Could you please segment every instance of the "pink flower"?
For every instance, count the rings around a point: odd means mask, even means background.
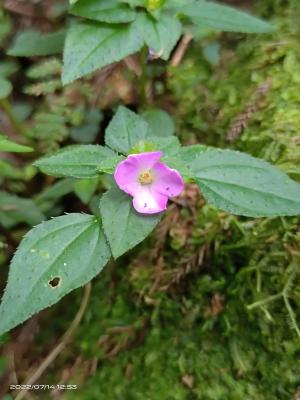
[[[156,151],[137,154],[131,154],[117,165],[114,176],[116,182],[120,189],[133,197],[133,205],[136,211],[140,213],[151,214],[162,212],[166,209],[168,198],[177,196],[182,192],[184,185],[182,177],[177,170],[170,168],[159,160],[163,155],[163,151]]]

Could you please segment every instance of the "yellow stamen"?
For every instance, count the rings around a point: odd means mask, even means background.
[[[149,171],[145,171],[140,174],[138,179],[141,184],[144,185],[148,185],[152,183],[153,181],[153,177],[152,172],[148,170]]]

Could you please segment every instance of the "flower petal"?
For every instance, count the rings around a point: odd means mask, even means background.
[[[154,176],[154,181],[152,185],[152,189],[162,195],[170,197],[174,197],[179,195],[182,191],[184,187],[183,179],[177,170],[170,168],[163,163],[157,162],[152,169]]]
[[[138,182],[138,178],[140,171],[137,161],[133,158],[128,157],[128,158],[120,162],[117,166],[114,175],[115,180],[120,189],[129,194],[133,196],[138,189],[140,185]]]
[[[140,213],[149,214],[153,214],[161,212],[165,210],[167,206],[168,197],[157,192],[152,190],[151,186],[146,186],[144,187],[140,186],[140,190],[135,195],[133,199],[133,205],[136,211]]]
[[[152,168],[160,159],[163,155],[163,151],[156,151],[152,152],[148,152],[136,154],[132,154],[128,156],[127,160],[135,160],[141,170],[145,170],[152,169]]]

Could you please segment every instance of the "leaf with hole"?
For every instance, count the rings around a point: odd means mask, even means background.
[[[46,174],[59,177],[65,176],[79,178],[95,178],[98,174],[98,167],[101,162],[108,158],[114,157],[115,153],[111,150],[109,148],[98,145],[72,145],[74,146],[69,146],[52,154],[46,156],[36,161],[34,165],[38,167]]]
[[[211,150],[200,153],[190,165],[192,171],[195,179],[207,201],[219,208],[234,214],[253,217],[295,215],[300,214],[300,185],[293,181],[285,174],[270,164],[264,161],[236,151],[228,150],[221,150],[209,149]]]
[[[144,240],[151,232],[161,219],[161,215],[145,215],[137,213],[132,206],[132,198],[117,188],[112,188],[103,195],[100,201],[100,210],[105,234],[107,238],[114,258],[120,257],[123,254]]]
[[[54,304],[71,291],[86,284],[101,271],[108,261],[111,255],[99,220],[94,216],[82,214],[69,214],[42,223],[30,231],[22,241],[11,263],[7,286],[0,307],[0,335],[8,331],[41,310]]]

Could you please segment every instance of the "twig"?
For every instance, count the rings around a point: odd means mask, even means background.
[[[184,56],[189,44],[193,38],[194,37],[190,34],[184,34],[182,38],[170,61],[170,65],[173,67],[177,67],[180,63]]]
[[[61,339],[59,343],[48,355],[33,374],[24,384],[27,385],[33,385],[41,376],[50,365],[64,349],[67,345],[72,337],[74,333],[81,321],[86,309],[90,296],[91,289],[91,285],[89,282],[85,287],[85,288],[81,304],[79,309],[75,317],[70,326]],[[18,394],[14,400],[22,400],[25,396],[27,392],[27,389],[22,389]]]
[[[141,67],[139,60],[136,56],[132,55],[133,56],[129,56],[124,59],[123,62],[129,70],[134,72],[136,76],[140,77],[142,72]]]

